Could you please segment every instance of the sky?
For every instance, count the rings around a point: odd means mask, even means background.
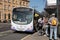
[[[44,0],[30,0],[30,7],[35,8],[37,11],[42,12],[44,10],[45,4],[46,1]]]

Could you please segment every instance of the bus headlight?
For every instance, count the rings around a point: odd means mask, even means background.
[[[11,29],[16,30],[16,25],[11,25]]]
[[[28,31],[32,31],[34,29],[32,27],[34,26],[31,26],[27,28]]]

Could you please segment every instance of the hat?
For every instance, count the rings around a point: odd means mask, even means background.
[[[51,14],[54,15],[55,15],[55,13]]]

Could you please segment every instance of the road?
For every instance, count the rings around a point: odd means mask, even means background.
[[[0,23],[0,32],[10,30],[12,29],[10,29],[11,25],[10,23]]]
[[[28,35],[32,35],[30,33],[20,32],[15,32],[10,29],[10,24],[6,23],[0,23],[0,40],[20,40],[26,36]]]

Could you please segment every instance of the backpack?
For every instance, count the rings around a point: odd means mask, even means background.
[[[52,25],[55,26],[57,25],[57,21],[54,17],[52,20]]]

